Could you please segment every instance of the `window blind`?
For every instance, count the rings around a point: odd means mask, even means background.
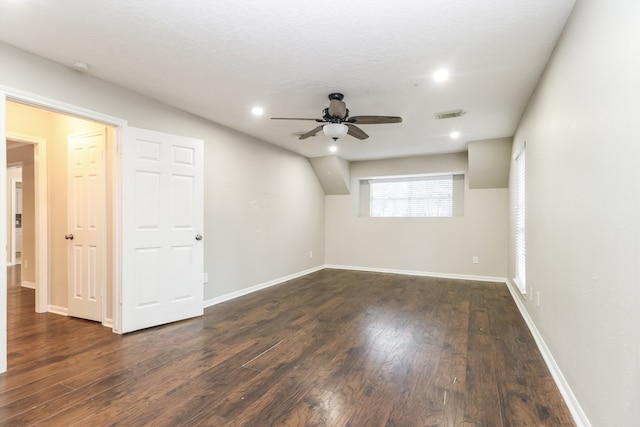
[[[439,176],[386,180],[370,180],[370,217],[451,217],[453,209],[453,175],[440,175]]]
[[[525,154],[523,151],[516,159],[516,178],[515,223],[515,279],[522,292],[526,292],[526,272],[525,219]]]

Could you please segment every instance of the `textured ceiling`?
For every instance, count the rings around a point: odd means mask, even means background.
[[[371,138],[361,142],[348,136],[339,141],[338,156],[352,160],[462,151],[470,140],[511,136],[573,6],[575,0],[399,0],[395,2],[363,0],[215,0],[137,0],[0,0],[0,41],[69,66],[80,60],[88,65],[90,74],[309,157],[325,156],[330,141],[322,134],[300,142],[293,133],[312,129],[317,124],[310,121],[271,121],[269,117],[320,117],[330,92],[342,92],[352,115],[398,115],[404,118],[403,124],[362,125]],[[433,113],[463,108],[467,113],[462,118],[436,121]],[[446,83],[436,84],[430,76],[438,68],[447,68],[452,76]],[[265,109],[264,117],[251,116],[251,107],[258,105]],[[458,130],[462,135],[457,141],[449,138],[451,130]]]

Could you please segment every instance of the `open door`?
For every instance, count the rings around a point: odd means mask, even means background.
[[[202,315],[203,309],[203,141],[130,127],[124,127],[122,150],[122,275],[120,295],[121,327],[119,332],[124,333]]]
[[[68,136],[68,227],[66,237],[68,244],[68,312],[70,316],[101,322],[103,321],[103,298],[106,280],[105,259],[106,249],[106,211],[105,160],[106,128],[101,130]]]

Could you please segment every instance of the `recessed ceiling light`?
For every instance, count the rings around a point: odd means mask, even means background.
[[[260,116],[264,114],[264,109],[261,107],[260,107],[257,106],[252,108],[252,114],[256,116]]]
[[[329,147],[329,151],[331,152],[335,152],[337,151],[337,147],[336,145],[332,145]]]
[[[460,132],[456,131],[454,131],[450,133],[450,138],[454,139],[458,139],[460,136]]]
[[[439,70],[438,70],[433,73],[433,77],[434,81],[439,82],[443,82],[449,79],[449,72],[445,69],[441,69]]]

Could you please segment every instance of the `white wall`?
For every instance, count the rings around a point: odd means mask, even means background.
[[[300,272],[324,264],[324,194],[307,159],[129,91],[0,43],[0,62],[6,66],[0,67],[0,86],[21,90],[126,120],[133,126],[203,139],[205,144],[205,271],[209,273],[209,283],[205,285],[205,300]],[[308,257],[310,249],[314,254],[313,260]],[[215,93],[215,83],[208,89]]]
[[[240,139],[240,134],[234,134],[235,138],[216,138],[215,143],[206,147],[205,214],[205,230],[207,243],[205,247],[205,265],[209,273],[209,280],[215,282],[215,287],[205,294],[205,299],[229,293],[250,285],[254,285],[302,271],[324,264],[324,193],[307,159],[256,140]],[[308,256],[313,251],[313,259]]]
[[[465,178],[464,205],[464,215],[450,218],[373,218],[356,216],[357,185],[352,184],[352,195],[326,196],[326,236],[327,264],[334,265],[456,275],[495,277],[507,277],[508,189],[487,189],[469,190]],[[411,174],[467,171],[467,153],[454,154],[356,162],[351,162],[351,179],[356,180],[364,177],[387,176]],[[479,264],[472,264],[472,256],[478,256]]]
[[[640,418],[640,170],[640,26],[640,2],[627,0],[579,0],[576,5],[560,42],[519,125],[514,140],[514,153],[526,142],[526,218],[527,284],[540,294],[540,307],[527,298],[526,307],[592,426],[635,426]],[[510,278],[514,274],[510,257]]]

